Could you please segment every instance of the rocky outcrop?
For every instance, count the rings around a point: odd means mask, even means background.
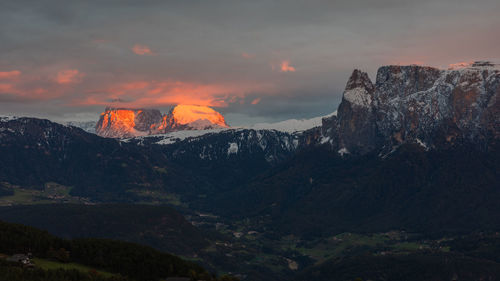
[[[339,150],[346,152],[354,152],[365,153],[374,149],[378,142],[377,130],[375,121],[374,100],[374,96],[375,88],[367,74],[358,70],[354,70],[350,78],[347,83],[340,106],[339,106],[337,115],[338,129]],[[335,137],[330,136],[331,140]]]
[[[486,146],[497,142],[500,137],[500,106],[499,102],[500,82],[500,70],[491,63],[480,62],[458,69],[441,70],[436,68],[412,65],[408,66],[385,66],[378,69],[375,86],[365,73],[355,69],[346,86],[341,104],[339,106],[337,117],[323,122],[322,135],[317,141],[319,145],[325,143],[325,138],[338,141],[330,141],[332,148],[340,151],[361,154],[376,150],[383,152],[389,152],[403,143],[417,143],[428,149],[466,142],[471,142]]]
[[[96,134],[103,137],[120,138],[147,135],[153,133],[156,126],[162,119],[162,115],[159,110],[151,109],[139,109],[117,108],[113,108],[107,107],[101,115],[96,127]]]

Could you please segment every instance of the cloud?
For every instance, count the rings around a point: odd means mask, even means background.
[[[80,72],[76,69],[69,69],[67,70],[63,70],[58,72],[55,81],[59,84],[66,84],[79,83],[85,75],[85,74]]]
[[[14,88],[15,87],[11,84],[9,83],[0,83],[0,93],[5,93],[12,92]]]
[[[250,59],[255,57],[255,56],[254,54],[250,54],[245,52],[242,52],[241,56],[246,59]]]
[[[12,70],[14,71],[10,71],[0,72],[0,79],[12,79],[17,77],[21,75],[21,72],[17,70]]]
[[[251,104],[254,105],[259,104],[261,100],[261,98],[257,98],[253,100],[252,100]]]
[[[146,93],[157,87],[162,104],[167,100],[229,105],[221,111],[241,114],[249,118],[302,118],[318,116],[335,110],[342,97],[342,91],[353,68],[364,68],[373,79],[379,66],[395,63],[404,64],[423,62],[428,65],[446,67],[452,62],[499,58],[500,36],[493,36],[500,25],[500,0],[465,1],[449,0],[312,1],[311,6],[297,0],[253,1],[184,1],[149,1],[136,5],[134,1],[95,1],[75,0],[68,4],[60,0],[32,1],[12,1],[6,9],[0,9],[0,71],[22,71],[21,75],[7,74],[0,80],[7,95],[43,99],[38,105],[25,110],[39,114],[53,115],[62,112],[89,112],[116,98],[125,105],[148,103],[155,107],[153,93]],[[85,74],[84,83],[59,84],[55,80],[58,70],[77,69]],[[183,100],[181,90],[175,91],[162,83],[171,85],[173,81],[181,81],[186,85],[177,87],[187,92]],[[80,104],[87,99],[100,105],[67,107],[64,104]],[[0,103],[0,113],[14,110],[12,105]],[[136,81],[144,84],[128,84],[129,90],[119,89],[117,85]],[[251,106],[251,101],[258,97],[263,97],[258,106]],[[46,89],[48,93],[36,95],[36,89]],[[26,106],[22,99],[16,106],[21,109]],[[196,94],[210,89],[212,94]],[[283,60],[288,60],[288,65],[281,66]],[[252,84],[266,87],[252,88]],[[121,90],[123,94],[117,95],[116,90]]]
[[[133,52],[138,55],[153,55],[153,53],[149,47],[145,45],[144,45],[137,44],[133,46],[132,49]]]
[[[265,91],[266,92],[273,92],[273,85],[260,85],[252,83],[246,84],[237,83],[233,84],[208,84],[202,83],[167,80],[161,80],[157,81],[136,81],[113,84],[104,89],[91,91],[87,92],[84,96],[72,101],[72,106],[86,106],[97,105],[106,106],[112,101],[116,104],[126,107],[155,107],[168,106],[178,104],[188,104],[221,107],[226,107],[230,104],[238,102],[250,93]],[[254,100],[255,104],[259,102],[261,98]]]
[[[291,66],[289,61],[287,60],[283,61],[282,60],[280,67],[280,72],[294,72],[296,71],[295,67]]]

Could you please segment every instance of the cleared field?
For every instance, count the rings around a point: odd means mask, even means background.
[[[76,270],[87,273],[87,272],[92,271],[102,275],[106,277],[111,277],[117,275],[112,273],[100,270],[98,270],[94,268],[79,264],[75,263],[64,263],[37,258],[34,258],[33,260],[36,267],[47,270],[61,269],[70,270]]]

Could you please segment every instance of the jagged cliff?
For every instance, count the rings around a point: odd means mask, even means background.
[[[378,69],[375,85],[372,83],[367,74],[359,70],[355,70],[347,83],[337,115],[324,119],[321,134],[316,137],[316,144],[327,143],[342,154],[349,153],[363,154],[378,149],[385,154],[404,143],[417,143],[428,149],[466,142],[471,142],[485,146],[497,142],[500,137],[500,102],[499,98],[500,88],[500,70],[493,64],[486,62],[477,62],[464,68],[443,70],[431,67],[419,66],[385,66]]]

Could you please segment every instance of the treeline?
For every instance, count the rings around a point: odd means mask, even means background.
[[[157,251],[152,248],[132,243],[103,239],[77,239],[69,240],[56,237],[45,231],[22,225],[2,222],[0,220],[0,253],[11,255],[18,253],[31,253],[36,257],[52,259],[61,262],[74,262],[127,277],[133,280],[143,281],[159,280],[168,277],[188,277],[194,280],[217,280],[217,278],[195,263],[183,260],[175,256]],[[69,272],[49,271],[39,275],[41,279],[30,279],[30,276],[38,276],[26,271],[26,269],[18,269],[2,264],[1,276],[19,276],[4,280],[45,280],[43,276],[59,275],[50,280],[101,280],[99,279],[86,279],[85,275],[64,279],[67,274],[77,274]],[[218,279],[227,280],[232,278],[225,276]]]

